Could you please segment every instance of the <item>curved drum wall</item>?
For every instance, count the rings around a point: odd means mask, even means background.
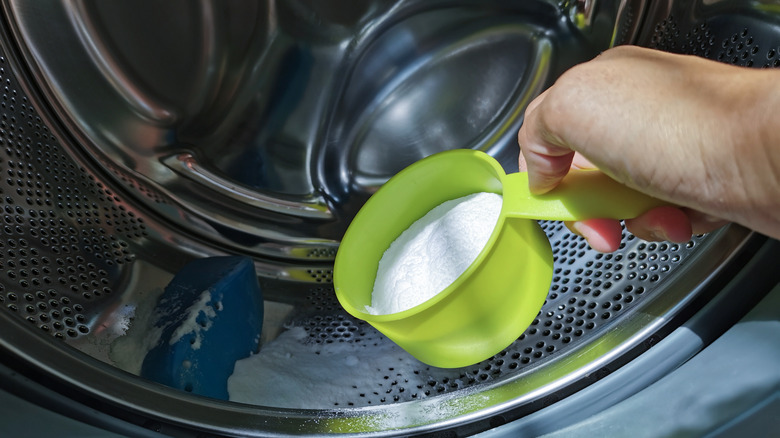
[[[645,2],[513,2],[485,5],[469,2],[369,2],[356,9],[308,2],[246,3],[134,2],[132,7],[94,2],[52,3],[8,1],[3,4],[0,117],[3,228],[0,286],[1,349],[10,367],[100,411],[165,432],[263,435],[332,432],[404,435],[442,431],[465,434],[487,429],[550,405],[605,376],[653,346],[721,290],[765,240],[735,225],[681,245],[643,242],[626,233],[620,251],[607,255],[596,253],[559,223],[543,223],[555,256],[555,277],[544,308],[527,332],[497,356],[474,366],[450,371],[418,363],[364,323],[345,314],[333,297],[331,264],[342,232],[363,201],[392,174],[419,158],[444,149],[477,148],[493,154],[511,171],[517,170],[515,136],[525,105],[567,68],[614,44],[633,43],[759,67],[772,66],[780,44],[772,14],[735,3],[665,5]],[[228,253],[253,255],[267,302],[262,352],[283,352],[262,364],[270,379],[265,391],[241,403],[204,399],[134,377],[150,321],[144,318],[173,273],[191,258]],[[746,302],[759,300],[762,290],[744,293]]]

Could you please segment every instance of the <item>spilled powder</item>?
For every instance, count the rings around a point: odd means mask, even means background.
[[[372,295],[372,306],[366,306],[366,312],[377,315],[401,312],[416,306],[432,298],[456,280],[474,261],[487,243],[497,223],[502,204],[502,196],[494,193],[477,193],[445,202],[430,211],[401,234],[390,246],[380,261]]]
[[[386,398],[386,404],[412,400],[417,403],[394,403],[396,416],[382,418],[366,415],[350,418],[350,423],[363,422],[367,428],[377,430],[406,427],[410,424],[423,424],[451,417],[459,412],[470,412],[485,406],[486,400],[477,401],[475,406],[463,406],[474,402],[473,397],[441,398],[440,393],[431,386],[431,382],[446,381],[451,388],[458,387],[462,396],[469,395],[468,377],[454,378],[452,369],[440,369],[423,364],[403,350],[396,344],[372,328],[368,328],[353,340],[317,343],[305,327],[310,324],[288,326],[279,336],[263,346],[259,352],[236,362],[233,373],[228,380],[229,401],[275,408],[308,409],[333,409],[372,406],[382,403],[381,398]],[[456,371],[455,376],[466,370]]]
[[[262,347],[259,353],[236,362],[233,373],[228,380],[229,401],[272,407],[307,409],[325,409],[339,407],[349,407],[348,402],[358,406],[366,400],[360,393],[378,390],[376,372],[385,372],[389,369],[418,369],[425,366],[406,353],[389,339],[377,335],[373,342],[339,342],[318,344],[313,341],[303,327],[295,326],[283,332],[275,339]],[[409,387],[426,384],[426,376],[415,376],[421,380],[408,383]]]
[[[115,339],[110,345],[109,356],[112,363],[117,367],[125,371],[136,375],[140,375],[143,361],[150,350],[158,343],[164,327],[156,327],[154,324],[157,318],[156,309],[156,304],[163,292],[163,288],[155,288],[148,291],[141,291],[136,304],[128,304],[126,312],[129,314],[125,334]]]
[[[173,333],[168,345],[173,345],[180,341],[183,336],[194,333],[195,337],[190,349],[197,350],[201,347],[203,333],[210,329],[217,314],[217,311],[222,311],[222,302],[218,301],[215,305],[211,304],[212,300],[212,296],[209,290],[204,290],[196,301],[185,311],[187,316],[180,324]]]

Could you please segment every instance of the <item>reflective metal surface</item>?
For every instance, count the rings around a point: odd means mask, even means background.
[[[415,361],[368,326],[346,315],[333,297],[331,263],[343,229],[366,198],[401,167],[438,150],[475,147],[496,156],[509,171],[517,170],[515,136],[525,105],[567,68],[612,45],[628,42],[728,59],[756,66],[780,41],[767,11],[746,6],[735,16],[724,16],[726,1],[716,5],[635,1],[397,2],[233,2],[54,2],[8,0],[3,3],[0,117],[3,227],[0,288],[0,350],[10,365],[100,410],[162,432],[268,436],[335,433],[403,435],[441,431],[464,434],[493,427],[548,405],[600,378],[653,345],[706,301],[745,261],[763,238],[733,226],[682,245],[645,243],[627,234],[617,254],[597,254],[559,223],[542,223],[555,253],[555,276],[545,307],[529,330],[506,350],[481,364],[454,370],[433,369]],[[151,323],[145,315],[176,270],[192,257],[241,252],[254,257],[266,300],[263,346],[267,352],[283,341],[301,355],[277,361],[273,379],[281,387],[240,403],[201,398],[134,377]],[[284,393],[285,383],[311,386],[312,394],[296,398]],[[321,379],[305,374],[312,366],[339,378]],[[347,367],[377,362],[376,370]]]
[[[631,28],[623,8],[643,8],[644,2],[588,2],[561,6],[550,0],[505,2],[365,2],[347,7],[339,2],[286,1],[282,2],[138,1],[123,3],[89,1],[53,2],[8,1],[15,31],[39,84],[85,150],[112,171],[117,182],[134,192],[137,200],[212,245],[273,259],[331,260],[346,225],[368,196],[398,170],[436,151],[458,148],[484,149],[501,160],[510,170],[516,169],[516,135],[525,105],[565,69],[592,57],[611,43],[616,27]]]

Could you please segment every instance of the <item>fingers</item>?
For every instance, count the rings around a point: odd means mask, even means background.
[[[531,154],[530,150],[526,152],[526,145],[530,145],[529,135],[528,131],[532,129],[528,127],[531,114],[536,107],[544,100],[545,92],[535,98],[526,108],[524,115],[524,120],[518,132],[517,139],[520,152],[518,159],[519,166],[519,170],[525,172],[529,170],[525,158],[525,154]]]
[[[728,221],[703,213],[699,211],[687,208],[682,209],[690,220],[693,234],[704,234],[715,230],[729,223]]]
[[[690,220],[684,211],[679,208],[670,206],[664,206],[655,208],[633,219],[629,219],[625,220],[626,227],[631,233],[640,238],[647,241],[669,241],[679,243],[687,242],[692,236],[692,229]]]
[[[589,220],[570,222],[564,222],[570,231],[584,238],[593,249],[597,251],[606,253],[616,251],[619,247],[622,237],[622,227],[618,220],[610,219],[589,219]]]
[[[724,215],[743,224],[752,222],[734,214],[728,207],[729,191],[723,188],[723,181],[731,181],[729,177],[712,178],[713,172],[700,166],[683,166],[679,163],[720,163],[721,157],[730,157],[733,146],[729,141],[736,136],[709,135],[719,130],[704,129],[723,113],[721,103],[727,104],[725,115],[731,113],[730,93],[720,93],[727,71],[717,63],[632,47],[620,47],[608,50],[593,61],[576,66],[561,75],[552,86],[528,105],[517,137],[520,147],[519,168],[528,172],[529,190],[536,195],[555,189],[571,168],[592,168],[594,162],[602,172],[632,187],[681,206],[654,209],[636,218],[624,221],[628,230],[643,240],[685,242],[694,234],[707,233],[722,226],[727,222],[711,215]],[[619,221],[602,219],[582,221],[567,224],[572,231],[586,238],[593,248],[600,251],[615,251],[620,243],[621,230]],[[706,73],[707,87],[692,89],[688,84],[699,81],[701,72]],[[681,148],[676,145],[689,144],[714,144],[706,152],[696,147]],[[703,194],[715,194],[715,201],[706,199]],[[702,127],[690,130],[677,128],[685,126]],[[709,212],[708,216],[687,207]],[[742,136],[742,130],[730,131]],[[636,93],[644,97],[637,100]]]
[[[688,242],[694,234],[702,234],[713,231],[727,224],[728,222],[691,209],[668,206],[663,206],[651,210],[636,218],[625,220],[626,229],[640,239],[647,241],[666,241],[678,243]],[[600,252],[613,252],[619,249],[622,237],[622,228],[619,221],[610,219],[591,219],[583,221],[565,222],[570,231],[584,238],[593,249]]]
[[[572,163],[571,167],[574,169],[587,170],[595,170],[598,168],[589,160],[583,156],[579,153],[575,153]]]
[[[567,173],[575,156],[574,151],[564,145],[563,141],[554,137],[547,128],[538,108],[548,94],[544,92],[530,103],[526,110],[523,124],[518,133],[518,141],[521,151],[519,162],[520,171],[528,171],[529,187],[532,193],[539,194],[547,192],[557,186]]]
[[[625,220],[626,229],[640,239],[647,241],[666,241],[678,243],[683,243],[689,241],[693,234],[701,234],[713,231],[729,222],[702,213],[694,210],[669,206],[655,208],[635,218]],[[593,249],[600,252],[615,252],[620,246],[622,235],[622,228],[619,221],[610,219],[590,219],[588,220],[564,223],[572,232],[584,238]]]

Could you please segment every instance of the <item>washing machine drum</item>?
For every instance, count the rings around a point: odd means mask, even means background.
[[[18,378],[39,383],[77,405],[137,426],[172,434],[258,435],[368,433],[379,435],[470,434],[523,418],[585,388],[642,355],[719,295],[767,240],[736,225],[681,243],[645,242],[625,232],[618,252],[599,254],[559,222],[541,222],[554,252],[554,277],[545,304],[527,331],[499,354],[472,366],[445,370],[420,363],[368,325],[346,313],[335,300],[331,267],[344,229],[368,197],[398,170],[434,152],[458,148],[480,149],[496,157],[509,172],[518,170],[516,136],[525,106],[567,69],[616,44],[635,44],[753,67],[774,67],[780,63],[780,18],[750,3],[613,1],[553,2],[541,0],[483,4],[464,2],[230,2],[76,2],[4,0],[0,40],[0,204],[3,232],[0,241],[0,347],[6,387],[19,387]],[[206,397],[140,377],[143,360],[155,336],[154,309],[164,288],[187,261],[228,254],[252,257],[265,303],[260,352],[237,362],[224,399]],[[721,333],[765,293],[759,289],[741,291],[743,307],[710,322],[713,333]]]

